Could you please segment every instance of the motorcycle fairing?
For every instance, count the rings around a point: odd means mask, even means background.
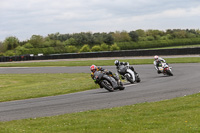
[[[135,75],[133,71],[131,69],[127,69],[127,72],[131,74],[133,81],[135,81]]]

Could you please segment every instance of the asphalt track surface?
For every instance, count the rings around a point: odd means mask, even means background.
[[[157,101],[174,98],[176,97],[180,97],[200,92],[200,63],[191,63],[187,64],[171,64],[174,76],[171,77],[165,76],[161,74],[157,74],[155,70],[153,65],[135,65],[134,68],[139,74],[141,78],[141,83],[131,84],[125,84],[126,88],[122,91],[109,92],[104,89],[96,89],[82,92],[74,93],[63,95],[38,98],[24,100],[20,100],[0,103],[0,121],[7,121],[20,119],[41,117],[46,116],[50,116],[63,114],[67,113],[80,112],[90,110],[94,110],[108,108],[117,107],[126,105],[130,105],[138,103]],[[81,72],[90,74],[89,67],[46,67],[48,68],[38,67],[19,68],[0,68],[0,74],[5,73],[79,73]],[[103,67],[114,72],[116,71],[114,66],[107,66]]]

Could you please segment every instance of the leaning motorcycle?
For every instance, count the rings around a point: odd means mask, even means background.
[[[161,67],[158,67],[159,71],[165,75],[172,76],[173,76],[172,71],[172,67],[168,67],[170,66],[166,63],[161,63]]]
[[[108,75],[104,72],[100,71],[96,71],[94,74],[94,79],[95,83],[98,83],[100,87],[100,88],[104,88],[110,92],[114,92],[113,91],[118,89],[120,90],[124,90],[123,84],[120,82],[120,87],[117,82],[112,76]]]
[[[118,73],[121,75],[122,79],[126,79],[128,81],[133,84],[135,81],[138,82],[142,81],[141,80],[139,76],[139,74],[135,74],[135,72],[130,69],[129,66],[130,65],[121,65],[120,67],[119,65]]]

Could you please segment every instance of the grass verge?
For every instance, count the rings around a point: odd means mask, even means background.
[[[158,102],[137,104],[129,106],[119,107],[108,109],[99,110],[60,115],[58,116],[29,119],[9,121],[10,122],[0,122],[0,132],[5,133],[21,133],[25,132],[30,133],[85,133],[133,133],[174,133],[172,132],[181,133],[195,133],[200,132],[200,122],[199,124],[200,116],[200,109],[199,104],[200,94],[192,95]]]
[[[195,44],[197,45],[189,45],[175,46],[164,47],[156,48],[149,48],[150,50],[153,49],[167,49],[180,48],[191,48],[200,47],[200,44]]]
[[[0,67],[39,67],[62,66],[89,66],[93,64],[100,66],[107,66],[114,65],[114,61],[116,60],[80,60],[78,61],[64,61],[46,62],[26,62],[14,63],[16,62],[10,63],[4,63],[0,64]],[[166,58],[166,61],[169,63],[200,63],[200,57],[187,57],[183,58]],[[153,63],[153,59],[123,59],[119,61],[123,61],[128,62],[132,65],[147,64],[151,64]]]
[[[0,74],[0,102],[14,100],[33,98],[39,97],[56,95],[63,94],[87,90],[95,88],[98,88],[98,86],[94,84],[90,76],[90,74],[85,73],[81,73],[71,74],[64,73],[60,74]],[[77,83],[78,80],[78,85]]]

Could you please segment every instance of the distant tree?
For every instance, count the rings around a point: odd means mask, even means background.
[[[28,49],[23,46],[19,46],[14,50],[16,51],[16,55],[19,55],[28,54],[26,53]]]
[[[58,40],[60,35],[60,33],[58,32],[54,34],[48,34],[48,37],[47,38],[51,40]]]
[[[15,54],[13,50],[8,50],[2,55],[5,56],[15,56]]]
[[[127,32],[125,31],[119,32],[121,31],[117,31],[111,35],[113,36],[115,42],[124,42],[132,40],[131,39],[131,38]]]
[[[152,30],[150,29],[146,31],[146,35],[149,36],[153,36],[155,38],[157,35],[162,36],[164,35],[164,32],[159,30]]]
[[[88,43],[88,39],[89,39],[85,33],[83,32],[79,33],[76,33],[71,36],[76,40],[77,44],[77,46],[84,45],[82,44],[87,44]]]
[[[107,44],[103,43],[102,43],[100,47],[101,49],[101,51],[108,51],[109,50],[109,46]]]
[[[139,35],[139,39],[138,37],[139,41],[147,41],[147,37],[140,37]]]
[[[139,40],[139,36],[137,32],[135,31],[131,31],[130,30],[129,35],[131,38],[131,40],[137,42]]]
[[[137,29],[139,30],[136,30],[136,34],[137,33],[139,37],[145,37],[146,35],[145,31],[141,29]]]
[[[114,39],[112,35],[112,33],[106,34],[108,33],[102,33],[103,37],[103,42],[109,45],[113,44],[114,43]]]
[[[116,42],[115,44],[111,45],[110,50],[112,51],[116,50],[120,50],[121,49],[117,46]]]
[[[67,40],[63,43],[66,45],[75,45],[73,46],[77,45],[77,41],[73,38],[71,38]]]
[[[31,43],[27,43],[23,45],[23,47],[28,49],[33,48],[33,45]]]
[[[196,30],[195,30],[197,37],[200,37],[200,30],[198,29]]]
[[[186,32],[186,38],[193,38],[197,37],[196,34],[188,32],[187,34]]]
[[[186,31],[184,30],[176,29],[178,30],[174,30],[174,33],[173,31],[172,36],[174,36],[174,38],[186,38]]]
[[[51,40],[45,40],[43,45],[45,46],[43,47],[49,48],[47,47],[51,47]]]
[[[47,53],[45,54],[54,54],[55,52],[55,51],[54,47],[47,47]]]
[[[174,31],[171,29],[167,29],[165,33],[166,34],[172,34]]]
[[[29,41],[29,43],[31,43],[32,44],[34,48],[40,48],[44,47],[44,41],[45,41],[43,37],[39,35],[32,35],[32,36]]]
[[[3,44],[4,43],[0,41],[0,52],[4,52]]]
[[[4,40],[3,45],[6,51],[7,50],[12,50],[16,48],[19,44],[19,42],[18,38],[11,36],[12,37],[8,37]]]
[[[24,40],[26,41],[19,41],[19,45],[22,46],[26,44],[27,42],[28,44],[28,40]]]
[[[147,41],[153,41],[154,39],[154,37],[152,36],[148,36],[146,37]]]
[[[60,40],[59,40],[48,40],[50,41],[45,41],[43,44],[44,47],[50,46],[51,47],[64,47],[65,46],[63,41],[62,43]]]
[[[69,34],[60,34],[57,36],[57,40],[61,40],[59,41],[63,42],[71,38],[71,35]]]
[[[70,45],[69,46],[65,46],[65,50],[66,48],[67,53],[75,53],[79,50],[74,46]]]
[[[93,46],[91,50],[94,51],[101,51],[101,47],[98,45],[94,45],[96,46]]]
[[[58,40],[48,40],[47,42],[47,39],[44,43],[44,47],[55,47],[56,45],[56,41]]]
[[[64,47],[65,46],[64,43],[59,40],[56,40],[55,43],[55,47]]]
[[[94,44],[94,37],[92,33],[90,32],[86,32],[85,34],[87,38],[87,43],[83,43],[85,44],[89,44],[90,46]]]
[[[166,38],[169,39],[173,39],[172,35],[170,34],[168,34],[164,36],[168,37]]]
[[[87,44],[83,45],[83,46],[80,50],[80,52],[91,52],[90,48],[88,44]]]
[[[95,33],[93,34],[94,40],[94,44],[102,44],[104,41],[103,35],[100,33]]]

